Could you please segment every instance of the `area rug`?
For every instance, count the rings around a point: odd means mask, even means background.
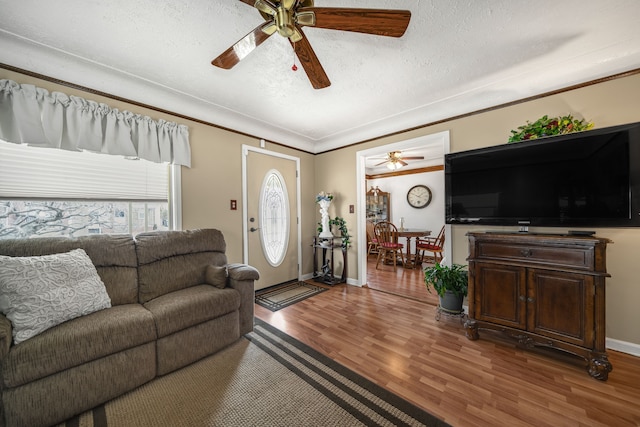
[[[91,427],[170,427],[210,427],[263,426],[267,427],[316,426],[449,426],[446,423],[365,379],[269,325],[257,320],[254,332],[218,353],[177,371],[159,378],[127,394],[64,423],[60,427],[82,426]]]
[[[327,288],[317,286],[301,281],[297,281],[291,283],[261,290],[256,292],[255,297],[255,302],[260,305],[274,312],[327,290]]]

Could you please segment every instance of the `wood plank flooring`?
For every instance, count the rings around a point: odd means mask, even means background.
[[[440,321],[435,321],[436,305],[422,294],[418,298],[400,296],[388,289],[382,291],[343,284],[274,313],[255,305],[256,316],[384,387],[455,426],[640,426],[640,358],[609,350],[609,358],[614,367],[607,382],[598,381],[588,375],[582,363],[572,362],[517,348],[512,342],[489,338],[489,333],[481,331],[479,341],[466,340],[460,319],[443,316]],[[409,279],[399,288],[417,292],[424,287],[421,274],[412,275],[415,287],[409,286]],[[395,272],[399,276],[410,276],[406,273]]]
[[[394,273],[393,266],[380,264],[378,269],[375,268],[376,260],[376,254],[371,254],[368,260],[367,271],[367,285],[369,288],[407,297],[434,305],[438,305],[438,298],[435,292],[430,293],[426,288],[423,277],[423,272],[422,268],[409,268],[398,267]],[[425,263],[422,267],[433,265]]]

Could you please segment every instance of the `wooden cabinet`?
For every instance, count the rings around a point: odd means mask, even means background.
[[[526,346],[552,348],[584,358],[590,375],[601,380],[606,380],[612,368],[606,354],[605,341],[605,291],[607,239],[566,235],[520,234],[498,233],[469,233],[469,319],[465,325],[467,338],[474,340],[479,338],[478,329],[485,329],[500,332]]]
[[[389,193],[381,191],[376,187],[368,191],[366,195],[366,220],[375,223],[381,221],[390,221],[390,198]]]

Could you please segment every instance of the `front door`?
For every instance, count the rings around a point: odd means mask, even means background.
[[[260,279],[254,283],[256,290],[299,279],[298,199],[298,162],[296,158],[249,147],[246,147],[244,160],[246,185],[245,212],[245,263],[257,268],[260,273]]]

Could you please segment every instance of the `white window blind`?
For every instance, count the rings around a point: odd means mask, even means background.
[[[165,201],[168,201],[169,169],[168,164],[156,163],[144,160],[129,160],[119,156],[36,147],[0,141],[0,199],[66,199]]]

